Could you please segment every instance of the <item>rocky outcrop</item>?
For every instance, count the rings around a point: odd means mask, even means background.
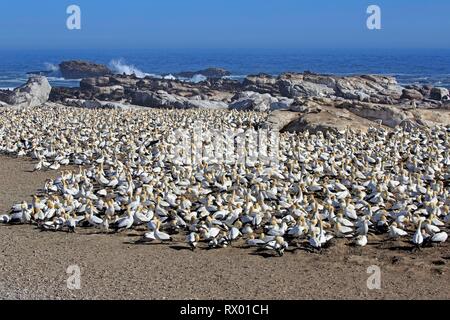
[[[320,131],[324,132],[328,131],[339,132],[349,128],[359,131],[367,131],[369,127],[382,126],[387,129],[397,127],[401,127],[407,130],[419,127],[430,127],[438,125],[450,126],[450,110],[440,109],[411,109],[407,110],[393,106],[379,106],[374,104],[357,102],[352,106],[342,105],[338,107],[328,106],[320,106],[306,107],[300,112],[278,111],[272,112],[269,118],[270,126],[275,130],[291,132],[298,132],[309,131],[313,133]]]
[[[369,75],[362,75],[364,76],[347,77],[339,78],[337,81],[338,96],[347,99],[351,99],[375,103],[382,103],[386,104],[393,103],[401,97],[402,93],[402,87],[398,85],[396,79],[392,77]]]
[[[231,75],[231,72],[221,68],[207,68],[207,69],[196,71],[190,71],[178,73],[174,74],[175,77],[182,78],[192,78],[197,75],[200,75],[210,79],[218,78],[222,78]]]
[[[27,83],[22,86],[11,91],[4,92],[0,97],[1,100],[7,104],[18,107],[32,107],[41,105],[48,101],[51,90],[52,89],[46,77],[42,76],[33,76],[29,78]]]
[[[62,75],[65,79],[79,79],[91,77],[99,77],[107,75],[113,73],[110,69],[104,65],[83,61],[64,61],[59,65],[60,71]]]
[[[56,88],[52,91],[51,100],[57,102],[69,98],[90,100],[94,99],[112,101],[125,101],[132,102],[137,91],[152,92],[164,91],[176,100],[207,100],[218,101],[229,104],[233,109],[254,110],[275,110],[289,106],[292,110],[303,109],[303,105],[297,102],[291,103],[291,99],[298,101],[303,101],[308,105],[314,104],[327,106],[354,101],[384,105],[397,105],[408,104],[421,108],[441,108],[448,98],[448,90],[429,86],[410,86],[402,88],[393,77],[379,76],[375,75],[345,76],[323,75],[307,72],[303,73],[285,73],[276,77],[265,74],[248,76],[243,82],[221,78],[211,78],[198,83],[193,83],[184,81],[151,77],[139,78],[133,75],[110,75],[84,78],[80,84],[80,88]],[[206,75],[214,76],[212,72]],[[217,76],[222,75],[220,71]]]
[[[119,86],[123,87],[124,96],[109,97],[107,100],[124,99],[131,101],[135,91],[150,91],[155,92],[161,90],[165,91],[170,94],[183,97],[192,98],[199,96],[204,100],[208,100],[225,101],[229,102],[234,95],[234,91],[239,91],[240,86],[240,82],[224,79],[210,79],[201,83],[193,83],[176,80],[163,79],[147,77],[142,79],[134,76],[114,75],[105,77],[89,78],[83,79],[80,83],[80,89],[88,96],[94,96],[102,100],[107,97],[98,97],[99,94],[108,93],[102,88],[111,87],[113,92]]]
[[[272,76],[267,74],[262,73],[258,75],[251,75],[246,77],[243,82],[243,90],[247,91],[251,91],[265,94],[263,93],[276,94],[274,95],[280,94],[279,88],[278,79]]]
[[[162,90],[173,96],[183,97],[189,99],[212,100],[232,104],[232,108],[263,110],[275,110],[279,108],[285,108],[288,103],[294,108],[302,107],[300,103],[291,104],[289,99],[309,101],[308,104],[315,103],[319,105],[333,105],[346,101],[356,101],[391,105],[415,103],[419,108],[438,108],[442,105],[441,101],[428,99],[433,88],[425,86],[415,86],[403,88],[398,85],[394,78],[381,76],[366,75],[360,76],[342,77],[309,73],[300,74],[296,73],[285,73],[278,77],[262,74],[248,77],[242,82],[226,79],[211,79],[198,83],[193,83],[177,80],[164,79],[147,77],[141,79],[131,75],[114,75],[86,78],[81,81],[80,88],[69,89],[54,89],[51,97],[53,101],[60,101],[73,91],[73,98],[89,100],[95,98],[100,100],[117,101],[125,100],[131,102],[136,91],[156,92]],[[253,92],[251,98],[244,92]],[[445,102],[445,90],[441,97]],[[272,104],[281,101],[281,106]],[[259,96],[266,94],[269,96]]]
[[[254,76],[249,76],[243,83],[244,89],[261,93],[269,93],[273,95],[281,95],[289,98],[308,97],[316,97],[339,98],[377,103],[394,103],[401,97],[403,88],[397,84],[396,78],[391,77],[371,75],[353,76],[342,77],[329,75],[321,75],[307,72],[305,73],[287,73],[283,74],[278,77],[273,77],[266,74],[262,74]]]
[[[90,108],[102,107],[135,106],[158,108],[171,108],[228,109],[249,111],[270,112],[274,127],[280,129],[286,127],[288,131],[303,130],[317,131],[322,130],[342,130],[349,126],[357,130],[380,125],[392,128],[399,126],[410,128],[417,126],[427,126],[446,123],[449,115],[441,110],[450,107],[447,89],[416,85],[401,87],[393,77],[372,75],[346,76],[323,75],[306,72],[304,73],[284,73],[277,77],[265,74],[248,76],[243,82],[222,78],[211,78],[198,83],[177,80],[152,77],[139,78],[133,75],[110,75],[86,78],[81,81],[79,88],[52,88],[51,101],[67,103],[73,105]]]
[[[162,90],[158,90],[157,92],[143,91],[136,91],[133,96],[132,100],[132,104],[140,106],[155,108],[170,108],[187,109],[191,108],[212,109],[223,109],[227,108],[227,104],[221,101],[208,100],[204,100],[199,97],[195,97],[191,99],[185,97],[173,95],[167,92]]]

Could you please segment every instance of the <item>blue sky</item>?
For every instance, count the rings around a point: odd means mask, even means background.
[[[0,49],[38,49],[155,48],[326,48],[450,48],[450,1],[446,0],[229,0],[129,0],[125,1],[101,0],[1,0],[0,5]],[[382,10],[382,30],[372,32],[366,28],[366,10],[369,4],[378,4]],[[70,31],[66,29],[66,7],[71,4],[80,5],[82,12],[82,30]]]

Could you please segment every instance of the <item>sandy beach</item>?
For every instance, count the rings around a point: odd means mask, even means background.
[[[448,242],[439,247],[425,248],[412,254],[410,244],[406,242],[379,242],[372,236],[370,244],[362,249],[353,247],[342,241],[320,254],[290,248],[281,259],[271,253],[257,252],[253,249],[231,248],[219,250],[206,250],[203,243],[195,253],[190,251],[181,238],[170,244],[155,244],[143,245],[134,243],[144,231],[132,231],[114,235],[105,235],[91,229],[78,231],[75,235],[62,232],[42,232],[32,225],[14,226],[0,225],[0,299],[450,299],[449,271],[450,247]],[[34,162],[0,156],[0,212],[5,212],[14,204],[38,192],[48,178],[57,176],[56,172],[32,172]],[[78,265],[81,269],[81,290],[69,290],[65,282],[69,276],[66,272],[69,265]],[[381,290],[369,290],[366,283],[369,276],[366,269],[373,265],[381,267]],[[236,247],[244,246],[241,241]]]

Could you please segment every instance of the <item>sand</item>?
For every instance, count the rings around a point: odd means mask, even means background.
[[[200,249],[192,253],[181,240],[170,244],[153,244],[143,245],[134,243],[144,231],[136,231],[111,235],[99,234],[93,230],[80,230],[76,234],[41,232],[33,226],[10,226],[0,225],[0,299],[330,299],[450,299],[450,281],[449,271],[450,243],[437,247],[425,248],[419,252],[411,252],[411,245],[406,242],[381,242],[371,236],[370,245],[362,249],[351,247],[345,240],[319,254],[290,248],[281,259],[268,252],[257,253],[254,249],[232,248],[213,250]],[[57,176],[56,172],[32,172],[33,164],[30,160],[21,160],[0,156],[0,212],[5,212],[14,204],[28,198],[42,188],[46,178]],[[81,290],[71,290],[67,288],[67,268],[71,265],[79,265],[81,272]],[[369,290],[367,286],[367,267],[377,265],[381,271],[381,289]]]

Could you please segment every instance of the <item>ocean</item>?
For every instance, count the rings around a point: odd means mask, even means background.
[[[0,55],[0,88],[13,88],[25,83],[28,77],[27,72],[49,70],[54,71],[49,75],[50,85],[55,86],[75,87],[79,85],[79,80],[66,80],[59,74],[57,65],[62,61],[75,59],[86,60],[105,64],[118,73],[134,73],[139,76],[169,74],[184,71],[195,71],[210,67],[220,67],[228,70],[233,74],[231,78],[241,79],[250,74],[265,73],[275,75],[288,71],[302,72],[309,71],[320,73],[343,75],[362,74],[379,74],[395,76],[401,84],[428,84],[450,88],[450,50],[445,49],[439,50],[367,50],[327,50],[323,49],[317,50],[246,49],[204,50],[177,50],[173,49],[167,50],[108,50],[68,50],[48,51],[38,50],[29,51],[1,50]]]

